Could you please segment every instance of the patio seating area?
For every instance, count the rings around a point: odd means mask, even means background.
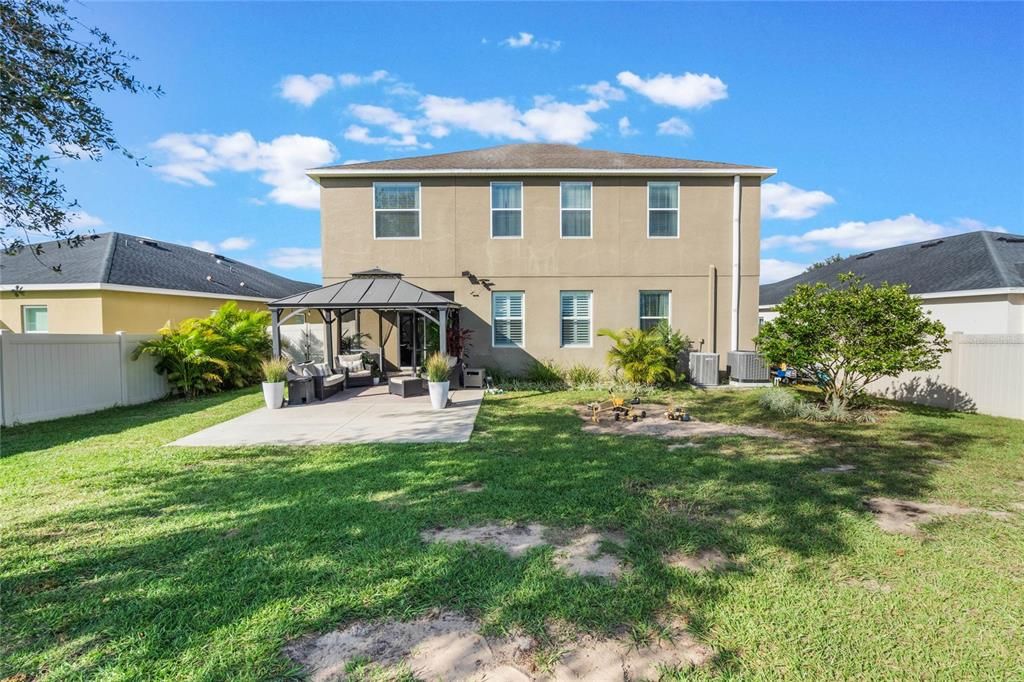
[[[451,404],[444,410],[432,410],[428,394],[405,398],[390,393],[388,383],[341,391],[321,401],[273,410],[262,408],[195,433],[169,444],[175,446],[310,445],[347,443],[402,443],[467,442],[471,436],[484,391],[477,389],[465,389],[451,392]]]

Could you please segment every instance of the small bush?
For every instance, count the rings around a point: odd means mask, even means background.
[[[533,361],[525,376],[526,380],[535,383],[542,384],[561,385],[565,383],[562,369],[553,360]]]
[[[853,411],[841,405],[830,402],[822,406],[815,404],[800,397],[794,390],[780,387],[772,387],[764,390],[759,398],[759,404],[763,409],[781,416],[816,421],[874,423],[875,417],[870,412]]]
[[[788,389],[780,387],[772,387],[764,390],[759,397],[759,405],[767,411],[787,417],[796,416],[799,411],[799,404],[802,402],[794,392]]]
[[[564,380],[570,387],[575,388],[586,386],[594,386],[600,384],[602,380],[602,375],[600,370],[580,363],[575,363],[567,368],[564,372]]]

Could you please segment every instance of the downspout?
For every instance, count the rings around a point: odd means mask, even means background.
[[[731,286],[731,329],[730,350],[735,351],[739,349],[739,305],[740,283],[740,223],[741,177],[737,174],[733,179],[733,209],[732,232],[732,263]]]

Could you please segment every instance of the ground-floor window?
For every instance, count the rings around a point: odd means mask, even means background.
[[[640,291],[639,298],[639,324],[641,329],[646,331],[655,327],[662,321],[670,324],[670,291]]]
[[[494,292],[492,296],[492,347],[524,347],[525,310],[525,296],[523,292]]]
[[[560,296],[561,326],[561,347],[588,347],[592,345],[592,291],[561,291]]]
[[[48,313],[47,306],[43,305],[27,305],[22,307],[23,329],[23,333],[44,333],[48,332]]]

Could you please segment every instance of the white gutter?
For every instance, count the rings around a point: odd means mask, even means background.
[[[408,177],[431,176],[636,176],[749,176],[765,178],[775,175],[778,169],[771,168],[716,169],[712,168],[669,168],[647,169],[636,168],[620,169],[552,168],[541,169],[529,168],[471,169],[363,169],[354,168],[323,168],[306,170],[306,175],[315,180],[324,177]]]
[[[277,299],[269,297],[247,296],[183,290],[145,287],[103,283],[50,283],[46,284],[6,284],[0,285],[0,291],[14,291],[20,288],[26,295],[39,291],[71,291],[96,290],[166,295],[218,299],[261,302],[265,303]]]
[[[740,281],[740,239],[741,175],[735,175],[733,181],[732,251],[731,298],[731,331],[730,350],[734,351],[739,350],[739,303]]]

